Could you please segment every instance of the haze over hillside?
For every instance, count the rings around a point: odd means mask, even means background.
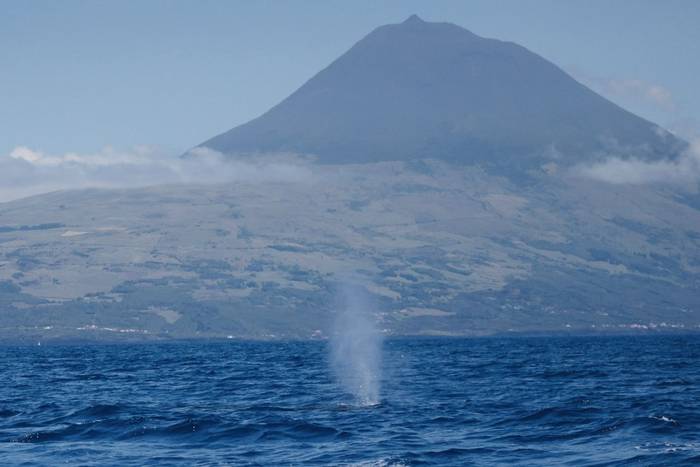
[[[554,159],[567,163],[593,161],[612,153],[646,159],[673,158],[684,145],[663,129],[616,106],[576,81],[550,62],[514,43],[480,37],[454,24],[426,22],[414,15],[402,23],[383,26],[376,29],[287,98],[260,117],[206,141],[202,145],[227,154],[286,152],[316,155],[322,163],[356,163],[423,158],[427,157],[463,163],[478,163],[499,166],[530,166]]]

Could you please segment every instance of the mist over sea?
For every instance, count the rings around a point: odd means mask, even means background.
[[[388,339],[381,344],[382,362],[373,405],[359,403],[335,372],[330,342],[233,342],[182,344],[0,347],[3,382],[0,388],[0,456],[2,465],[460,465],[616,465],[627,462],[642,465],[679,465],[700,462],[700,370],[700,337],[696,336],[569,338]]]

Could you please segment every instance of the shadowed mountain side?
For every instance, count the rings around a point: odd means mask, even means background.
[[[482,38],[454,24],[426,22],[413,15],[403,23],[379,27],[283,101],[260,117],[206,141],[202,145],[224,153],[250,153],[287,152],[317,155],[321,163],[356,163],[428,157],[463,163],[477,163],[514,168],[553,158],[564,164],[587,161],[612,153],[649,159],[674,156],[685,144],[661,128],[626,111],[598,95],[543,58],[514,43]]]

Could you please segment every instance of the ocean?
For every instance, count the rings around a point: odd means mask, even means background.
[[[366,401],[334,371],[332,353],[327,342],[238,342],[96,345],[0,346],[0,465],[262,465],[355,465],[378,466],[443,465],[679,465],[700,463],[700,336],[628,336],[624,337],[569,337],[438,339],[386,339],[381,345],[378,361],[373,362],[376,400]]]

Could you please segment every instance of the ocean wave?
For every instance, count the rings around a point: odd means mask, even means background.
[[[700,394],[700,368],[681,364],[700,352],[700,338],[686,337],[681,349],[676,340],[648,339],[577,339],[388,340],[385,344],[385,368],[379,405],[356,405],[329,375],[323,343],[254,343],[176,344],[147,346],[61,347],[22,350],[2,349],[8,382],[0,388],[0,446],[3,464],[74,464],[141,465],[146,457],[152,465],[352,465],[356,466],[552,464],[585,465],[673,465],[700,461],[700,413],[696,410]],[[576,368],[570,363],[570,354],[581,361]],[[654,366],[639,364],[652,358]]]

